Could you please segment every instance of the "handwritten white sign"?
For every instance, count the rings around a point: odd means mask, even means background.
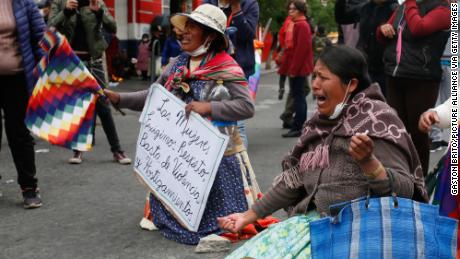
[[[228,142],[228,136],[222,134],[207,121],[193,111],[187,120],[185,113],[185,103],[176,97],[159,84],[154,84],[151,88],[140,118],[141,128],[137,143],[136,154],[134,169],[148,186],[152,192],[183,226],[192,231],[197,231],[205,208],[209,193],[213,184],[218,168]]]

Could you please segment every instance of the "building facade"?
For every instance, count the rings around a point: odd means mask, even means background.
[[[104,0],[110,11],[115,18],[117,25],[117,36],[120,40],[122,42],[136,41],[140,39],[143,33],[149,33],[150,24],[155,17],[159,15],[165,15],[169,16],[171,13],[182,12],[190,12],[201,3],[201,0]]]

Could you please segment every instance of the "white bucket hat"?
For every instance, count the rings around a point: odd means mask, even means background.
[[[185,25],[188,19],[190,19],[196,22],[212,29],[222,35],[224,39],[226,44],[226,48],[228,48],[228,40],[225,34],[226,26],[227,22],[227,18],[224,12],[219,8],[213,5],[209,4],[202,4],[195,9],[191,14],[183,13],[178,13],[172,16],[170,19],[171,24],[181,30],[185,30]]]

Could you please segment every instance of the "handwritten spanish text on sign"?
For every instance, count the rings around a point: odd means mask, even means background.
[[[228,137],[222,134],[207,121],[197,114],[192,112],[188,120],[185,114],[185,103],[170,93],[162,85],[154,84],[151,88],[140,118],[141,128],[137,143],[135,164],[134,169],[140,176],[156,196],[175,217],[180,223],[192,231],[197,231],[206,205],[207,199],[215,178],[216,173],[228,142]]]

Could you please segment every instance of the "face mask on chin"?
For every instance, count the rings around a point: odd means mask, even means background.
[[[347,86],[346,92],[344,98],[344,100],[340,103],[335,106],[334,111],[328,118],[328,119],[333,120],[337,118],[342,112],[345,107],[347,102],[348,102],[349,96],[348,94],[349,88],[351,84],[351,80],[350,80]]]
[[[195,57],[200,56],[204,54],[208,51],[210,43],[209,45],[208,43],[208,39],[206,39],[205,42],[196,49],[192,51],[184,51],[184,52],[192,57]]]

